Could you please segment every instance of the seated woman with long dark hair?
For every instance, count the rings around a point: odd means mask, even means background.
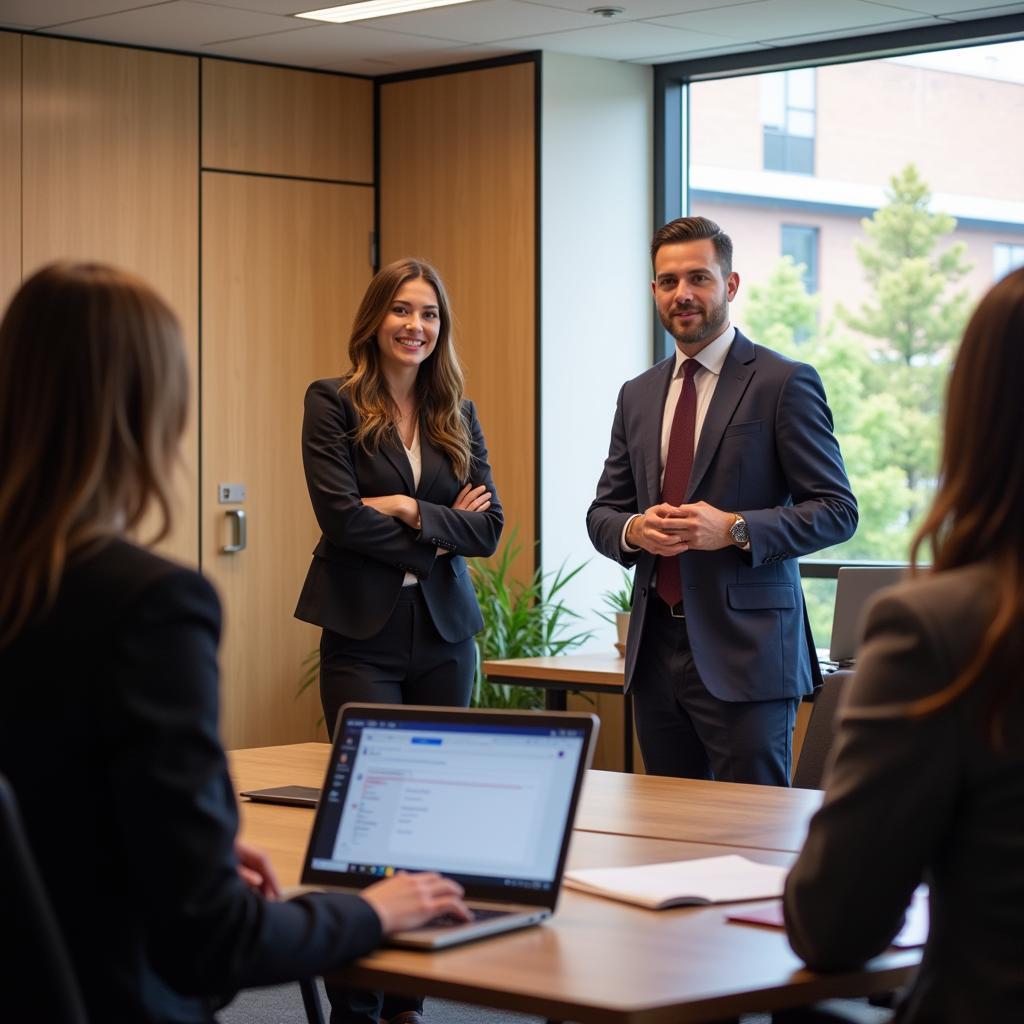
[[[785,898],[787,928],[793,949],[816,971],[854,968],[885,949],[900,927],[911,895],[921,881],[929,883],[931,924],[921,968],[896,1017],[902,1023],[1018,1021],[1024,1011],[1024,635],[1024,447],[1021,409],[1024,392],[1024,271],[1009,274],[984,297],[968,325],[950,378],[939,490],[911,548],[914,564],[925,543],[931,548],[932,566],[879,596],[869,612],[857,671],[845,697],[824,801],[788,881]]]
[[[22,284],[0,326],[0,769],[17,793],[30,842],[68,946],[91,1021],[104,1022],[212,1022],[214,1008],[242,987],[276,983],[326,972],[376,947],[384,933],[451,911],[467,917],[458,885],[437,875],[395,876],[354,895],[318,894],[276,903],[276,884],[266,858],[236,840],[237,812],[218,731],[219,602],[204,577],[130,542],[126,536],[154,505],[166,534],[172,506],[169,482],[188,408],[188,380],[179,324],[167,305],[143,282],[107,266],[59,263],[42,270]]]

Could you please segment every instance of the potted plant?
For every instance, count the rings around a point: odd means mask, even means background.
[[[585,630],[567,634],[571,621],[580,617],[565,605],[561,595],[565,587],[584,567],[585,562],[568,571],[563,564],[556,572],[544,574],[539,567],[527,583],[511,577],[511,567],[518,550],[513,530],[507,543],[493,560],[471,560],[470,567],[476,593],[484,621],[483,629],[476,636],[477,669],[472,702],[473,706],[536,709],[545,707],[542,689],[490,682],[481,670],[485,660],[557,655],[578,647],[592,636],[592,631]]]
[[[603,592],[602,597],[609,612],[597,612],[605,620],[615,624],[617,632],[617,640],[615,645],[620,654],[624,656],[629,624],[629,620],[632,602],[633,584],[632,578],[626,570],[622,570],[622,583],[621,587]]]

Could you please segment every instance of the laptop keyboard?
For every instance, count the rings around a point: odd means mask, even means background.
[[[451,914],[443,914],[428,921],[421,927],[426,928],[451,927],[469,923]],[[511,911],[488,909],[472,909],[474,923],[508,915]]]

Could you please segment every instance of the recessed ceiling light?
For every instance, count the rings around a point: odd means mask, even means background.
[[[337,23],[341,23],[388,16],[462,3],[473,2],[473,0],[363,0],[354,3],[296,14],[295,17]]]

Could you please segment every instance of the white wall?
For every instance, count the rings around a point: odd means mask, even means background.
[[[543,56],[541,182],[541,531],[544,571],[591,561],[566,592],[566,605],[585,616],[584,628],[591,626],[598,632],[588,647],[606,651],[614,640],[614,628],[593,613],[602,607],[600,593],[620,584],[621,568],[593,551],[584,521],[605,458],[617,393],[622,383],[650,365],[652,318],[648,250],[652,228],[653,184],[653,76],[651,67],[544,52]]]

